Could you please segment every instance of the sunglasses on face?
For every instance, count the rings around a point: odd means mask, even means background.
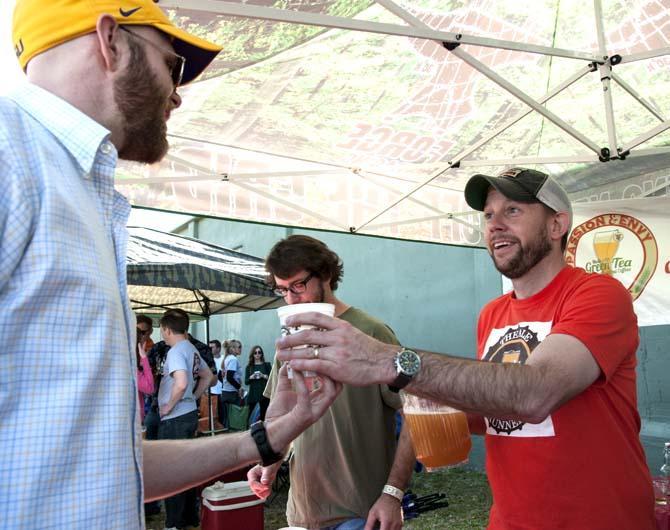
[[[151,329],[145,330],[140,329],[142,328],[137,328],[137,335],[140,336],[149,335],[153,332],[152,331]]]
[[[183,76],[186,59],[182,56],[157,44],[146,38],[129,30],[125,26],[121,25],[119,28],[132,36],[145,42],[157,49],[162,53],[170,55],[170,60],[167,65],[170,70],[172,81],[175,88],[180,86]]]

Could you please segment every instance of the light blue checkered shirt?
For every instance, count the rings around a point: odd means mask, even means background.
[[[118,154],[109,140],[109,131],[57,97],[30,84],[0,102],[0,529],[116,529],[123,530],[143,528],[140,440],[135,373],[134,344],[135,325],[126,294],[126,223],[131,207],[114,189],[112,180]]]

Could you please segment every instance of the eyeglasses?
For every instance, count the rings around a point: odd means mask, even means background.
[[[257,354],[261,354],[264,353],[260,350],[256,350],[252,353]]]
[[[174,61],[171,61],[168,65],[173,83],[175,88],[180,86],[183,76],[186,59],[182,56],[164,48],[144,37],[131,31],[121,24],[119,28],[131,35],[149,44],[163,53],[166,53],[174,57]]]
[[[307,285],[310,280],[315,276],[314,273],[309,273],[304,279],[294,282],[287,287],[283,287],[279,286],[273,289],[274,293],[279,296],[284,297],[288,294],[289,291],[294,294],[300,294],[306,291]]]
[[[152,329],[142,330],[140,327],[136,328],[138,337],[139,336],[149,335],[152,333]]]

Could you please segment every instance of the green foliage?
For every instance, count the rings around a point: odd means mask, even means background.
[[[189,17],[177,16],[175,12],[169,12],[171,19],[185,30],[200,37],[220,44],[223,48],[216,61],[205,74],[205,78],[217,76],[269,58],[285,50],[303,43],[329,29],[324,27],[285,23],[236,17],[217,17],[208,24],[191,21]],[[276,0],[272,7],[277,8],[351,18],[372,4],[372,0]]]

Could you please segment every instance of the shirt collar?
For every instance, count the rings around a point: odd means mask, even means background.
[[[27,83],[13,93],[9,97],[54,135],[77,162],[85,174],[91,173],[99,149],[102,143],[106,141],[111,134],[106,128],[64,100],[50,92],[33,84]],[[115,149],[112,149],[116,157]],[[111,141],[109,145],[113,148]]]

